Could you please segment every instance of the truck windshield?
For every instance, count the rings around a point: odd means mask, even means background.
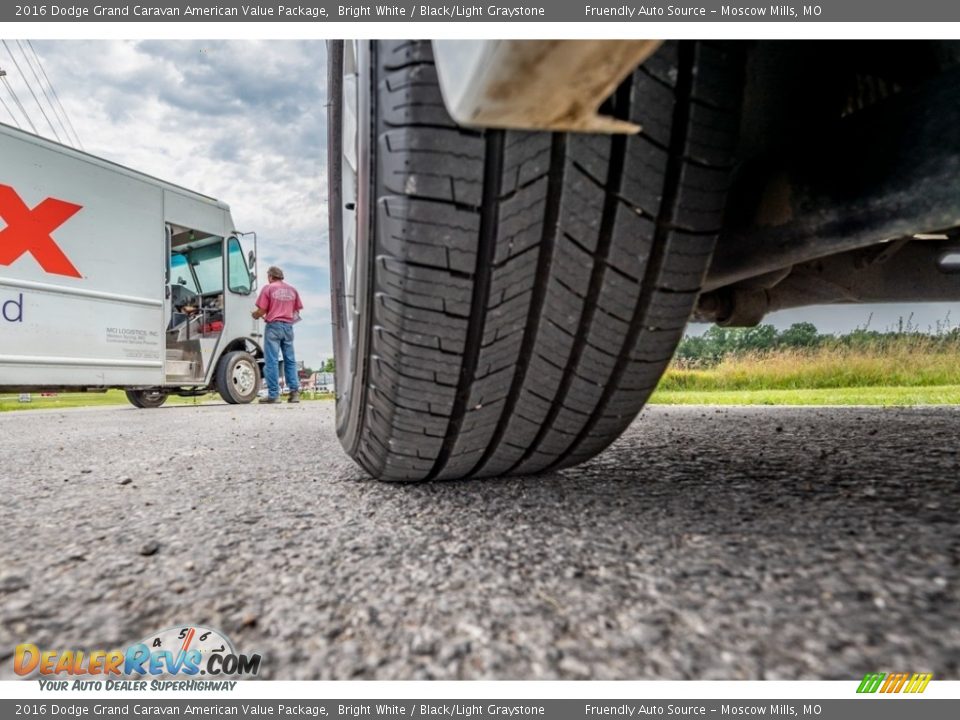
[[[171,257],[171,284],[180,285],[185,286],[193,292],[199,294],[195,279],[190,269],[188,257],[182,253],[174,252]]]
[[[216,243],[192,249],[188,254],[201,294],[218,293],[223,291],[222,239],[218,238]]]

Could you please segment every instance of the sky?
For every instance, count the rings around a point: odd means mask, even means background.
[[[304,320],[297,328],[298,359],[315,368],[333,354],[330,328],[326,191],[325,48],[323,41],[36,41],[32,43],[87,151],[219,199],[230,204],[237,229],[258,233],[261,283],[268,265],[278,264],[301,293],[305,305]],[[803,308],[771,314],[764,321],[783,328],[800,321],[813,322],[821,332],[840,333],[867,326],[879,330],[896,327],[901,319],[924,331],[960,321],[960,303],[857,305]],[[0,46],[0,68],[7,69],[11,83],[44,136],[52,136],[25,84],[15,71],[6,47]],[[24,74],[31,77],[16,41],[6,41]],[[690,333],[704,332],[706,325],[690,325]],[[11,122],[1,107],[2,122]]]
[[[237,230],[257,232],[261,287],[267,266],[279,265],[302,296],[305,307],[295,338],[298,358],[314,369],[333,354],[330,331],[326,191],[325,46],[323,41],[70,41],[34,41],[32,43],[86,151],[229,203]],[[11,84],[42,135],[55,139],[8,54],[8,46],[28,79],[33,80],[20,47],[33,59],[29,47],[9,40],[0,49],[0,68],[8,70]],[[56,130],[64,133],[35,82],[31,83]],[[0,122],[12,123],[9,114],[0,106]],[[13,104],[4,87],[0,88],[7,105]]]

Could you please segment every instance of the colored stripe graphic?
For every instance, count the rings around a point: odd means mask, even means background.
[[[906,681],[908,677],[907,673],[891,673],[887,678],[880,690],[881,693],[898,693]]]
[[[932,678],[932,673],[914,673],[904,692],[909,693],[923,693]]]
[[[857,693],[876,693],[885,676],[885,673],[867,673],[864,677],[860,685],[857,690]]]
[[[905,693],[915,694],[923,693],[933,677],[933,673],[866,673],[857,689],[857,693],[871,694],[879,692],[884,694]]]

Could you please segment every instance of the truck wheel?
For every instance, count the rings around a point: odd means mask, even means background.
[[[260,384],[260,371],[256,359],[249,353],[242,351],[234,351],[228,353],[221,358],[217,371],[215,382],[217,391],[225,402],[232,404],[244,404],[249,403],[256,397]]]
[[[636,136],[478,130],[456,126],[444,109],[429,41],[361,41],[331,44],[329,142],[331,272],[336,364],[337,431],[346,452],[375,477],[393,480],[440,479],[534,473],[568,467],[594,456],[619,436],[637,415],[668,365],[693,308],[721,223],[739,123],[741,68],[737,46],[692,42],[667,43],[607,100],[604,111],[643,127]]]
[[[140,409],[155,408],[162,406],[165,402],[167,398],[167,394],[161,391],[149,390],[129,390],[124,392],[128,400],[131,404]]]

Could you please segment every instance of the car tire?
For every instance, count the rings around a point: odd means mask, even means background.
[[[722,221],[739,124],[742,60],[736,44],[668,42],[617,89],[602,111],[642,126],[635,136],[467,129],[457,125],[445,111],[428,40],[331,43],[329,139],[331,278],[337,377],[337,431],[346,452],[374,477],[391,480],[447,479],[554,471],[582,462],[606,448],[636,417],[668,365],[692,312]]]
[[[229,404],[246,404],[252,402],[256,398],[260,385],[261,376],[259,366],[256,359],[249,353],[242,351],[234,351],[226,354],[221,359],[217,370],[215,382],[216,388],[222,399]]]
[[[147,409],[161,407],[166,401],[168,396],[165,392],[154,390],[127,390],[125,393],[128,400],[132,405],[140,409]]]

